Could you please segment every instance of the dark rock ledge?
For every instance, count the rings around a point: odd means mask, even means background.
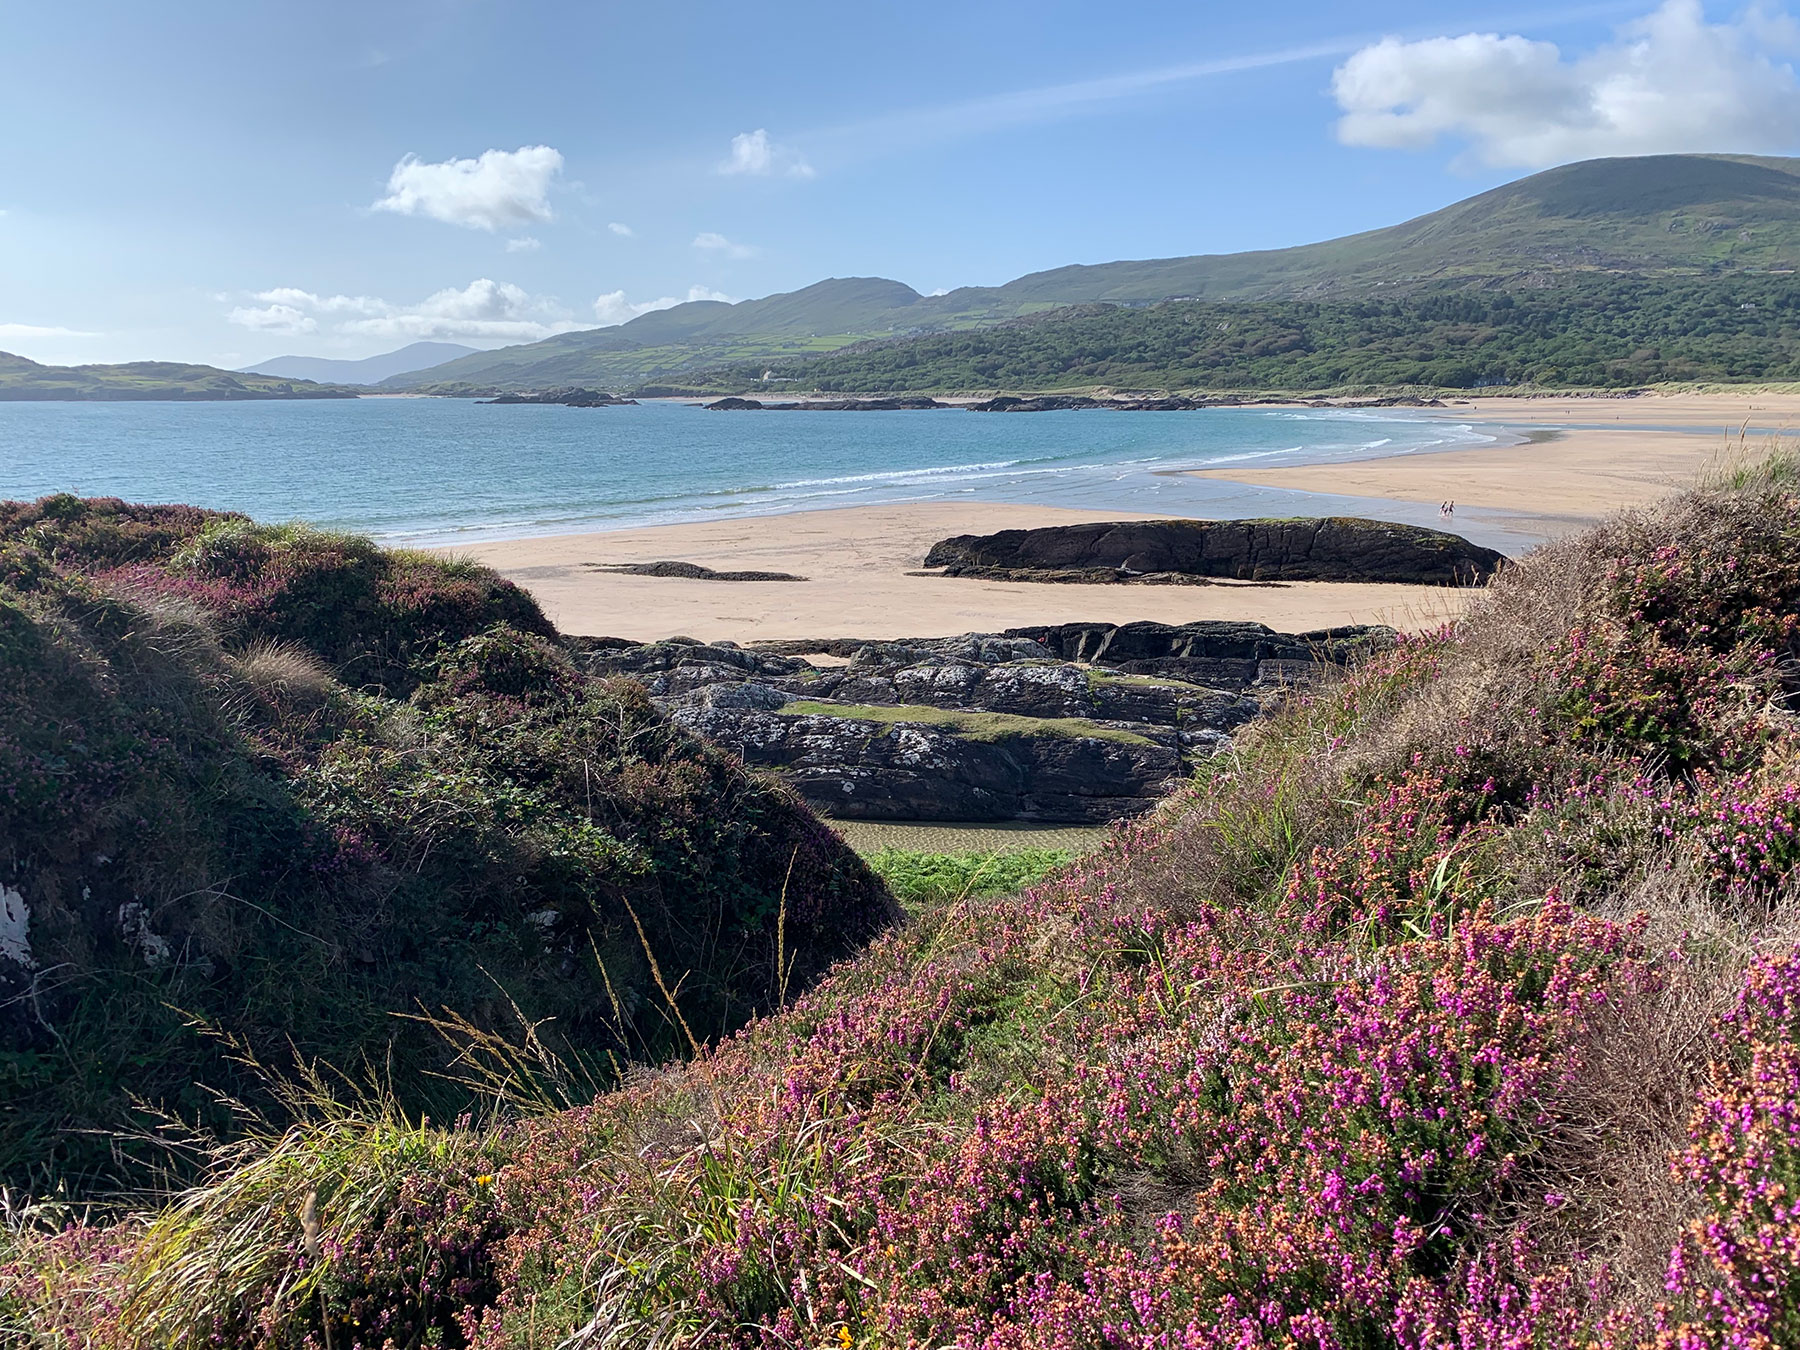
[[[680,638],[642,645],[611,639],[577,639],[576,652],[595,673],[637,677],[677,722],[787,780],[821,813],[842,818],[936,821],[1026,820],[1047,823],[1101,823],[1148,808],[1291,687],[1392,640],[1391,629],[1353,627],[1290,636],[1255,623],[1210,622],[1185,625],[1091,623],[892,642],[834,641],[771,643],[753,649]],[[845,658],[845,665],[815,665],[807,656]]]
[[[934,544],[923,562],[927,568],[943,568],[945,576],[1011,580],[1168,582],[1186,578],[1227,578],[1242,581],[1322,580],[1468,586],[1486,581],[1505,561],[1504,555],[1444,531],[1366,519],[1338,517],[1220,521],[1162,520],[1082,524],[953,537]]]

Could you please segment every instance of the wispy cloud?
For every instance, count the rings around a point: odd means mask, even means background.
[[[1347,56],[1369,40],[1365,35],[1334,38],[1270,51],[1178,64],[985,96],[957,102],[913,108],[806,134],[807,142],[849,156],[906,148],[1066,117],[1129,98],[1214,77]]]
[[[692,247],[703,251],[717,254],[736,260],[748,259],[757,255],[760,250],[754,246],[732,241],[727,237],[715,232],[701,232],[692,242]]]
[[[387,195],[373,203],[373,209],[422,216],[463,227],[497,231],[547,222],[553,219],[547,192],[564,163],[561,153],[546,145],[535,145],[508,152],[491,149],[475,158],[430,163],[409,154],[396,164],[389,179]]]
[[[766,129],[758,129],[732,137],[730,156],[717,167],[720,174],[767,177],[774,176],[809,179],[815,176],[815,169],[799,152],[791,147],[772,141]]]
[[[608,224],[609,231],[618,236],[625,237],[633,237],[636,233],[629,225],[615,221]]]
[[[42,326],[8,322],[0,324],[0,339],[33,338],[92,338],[104,336],[100,333],[73,329],[57,326]]]
[[[510,254],[538,251],[542,246],[537,238],[530,236],[523,236],[506,240],[505,251]]]

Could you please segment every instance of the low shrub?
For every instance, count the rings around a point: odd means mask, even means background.
[[[1017,893],[980,896],[964,867],[883,860],[902,887],[943,870],[961,888],[687,1064],[637,1074],[580,1107],[437,1131],[440,1150],[491,1149],[492,1200],[471,1208],[465,1162],[420,1157],[418,1193],[458,1197],[430,1231],[456,1251],[478,1221],[482,1264],[453,1316],[432,1322],[444,1344],[692,1347],[901,1346],[1044,1350],[1138,1347],[1772,1347],[1799,1338],[1800,944],[1792,838],[1796,782],[1787,566],[1800,552],[1800,498],[1782,470],[1622,517],[1512,568],[1458,626],[1375,657],[1336,684],[1298,693],[1161,811]],[[0,1305],[41,1344],[136,1345],[154,1309],[161,1344],[200,1346],[215,1327],[157,1291],[158,1232],[190,1199],[111,1228],[16,1226],[0,1276]],[[294,1219],[226,1196],[267,1147],[203,1186],[237,1221],[195,1235],[190,1269],[243,1246],[280,1255],[234,1290],[252,1346],[298,1347],[377,1311],[417,1336],[413,1295],[381,1284],[386,1255],[341,1238],[376,1230],[345,1202],[319,1207],[322,1304],[295,1305]],[[1629,710],[1635,675],[1569,660],[1575,634],[1613,634],[1616,652],[1661,647],[1705,674],[1654,717]],[[492,729],[536,716],[520,698],[496,695],[452,705]]]
[[[454,1063],[468,1048],[431,1026],[450,1010],[474,1034],[538,1038],[602,1084],[626,1063],[688,1052],[801,988],[897,914],[881,883],[791,795],[666,723],[639,686],[579,674],[528,597],[480,568],[382,551],[363,541],[187,511],[55,499],[8,510],[0,548],[44,561],[0,586],[0,880],[28,914],[24,947],[0,950],[0,1184],[83,1191],[141,1181],[180,1160],[155,1141],[157,1111],[207,1129],[232,1129],[214,1090],[274,1104],[220,1046],[223,1034],[274,1060],[328,1062],[353,1076],[379,1075],[407,1110],[452,1117],[472,1101]]]

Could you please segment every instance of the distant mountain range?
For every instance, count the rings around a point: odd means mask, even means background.
[[[1393,227],[1282,250],[1071,266],[931,297],[887,278],[839,278],[737,305],[702,300],[643,315],[628,323],[490,351],[427,341],[359,362],[285,356],[241,372],[166,363],[51,368],[0,353],[0,399],[220,399],[347,396],[357,388],[458,394],[581,386],[601,389],[744,388],[771,374],[835,389],[1043,388],[1134,381],[1145,386],[1315,388],[1340,383],[1555,380],[1573,385],[1652,379],[1774,379],[1800,375],[1800,291],[1786,282],[1800,265],[1800,159],[1717,155],[1675,155],[1586,161],[1542,172]],[[1198,343],[1190,330],[1204,321],[1226,338]],[[1752,286],[1727,300],[1721,280]],[[1507,339],[1484,349],[1484,324]],[[1464,314],[1453,297],[1478,297]]]
[[[810,357],[866,342],[986,327],[1067,306],[1093,304],[1143,305],[1174,299],[1238,302],[1388,298],[1453,287],[1530,291],[1591,274],[1673,278],[1790,271],[1800,264],[1800,159],[1680,155],[1586,161],[1536,174],[1405,223],[1335,240],[1279,250],[1072,266],[1029,275],[995,288],[965,288],[929,298],[896,281],[877,278],[831,279],[794,292],[735,304],[701,301],[647,314],[621,326],[563,334],[542,341],[478,354],[382,382],[384,388],[452,391],[586,385],[612,389],[680,381],[695,372],[754,362]]]
[[[354,391],[337,386],[226,371],[209,366],[169,362],[143,362],[65,367],[44,365],[10,353],[0,352],[0,401],[223,401],[354,397]]]
[[[458,358],[478,354],[480,350],[456,343],[419,341],[392,352],[356,360],[293,356],[278,357],[246,368],[240,373],[245,373],[344,385],[375,385],[386,379],[420,372]]]

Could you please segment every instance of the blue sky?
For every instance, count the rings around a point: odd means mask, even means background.
[[[641,308],[691,296],[756,297],[834,275],[888,275],[930,292],[1065,264],[1281,246],[1389,224],[1547,165],[1592,155],[1677,150],[1800,152],[1797,27],[1780,8],[1705,6],[1698,0],[1591,5],[1274,1],[1252,4],[1011,0],[636,4],[450,0],[145,4],[24,1],[0,9],[0,348],[54,363],[164,358],[238,366],[286,352],[359,357],[427,337],[489,346],[627,318]]]

